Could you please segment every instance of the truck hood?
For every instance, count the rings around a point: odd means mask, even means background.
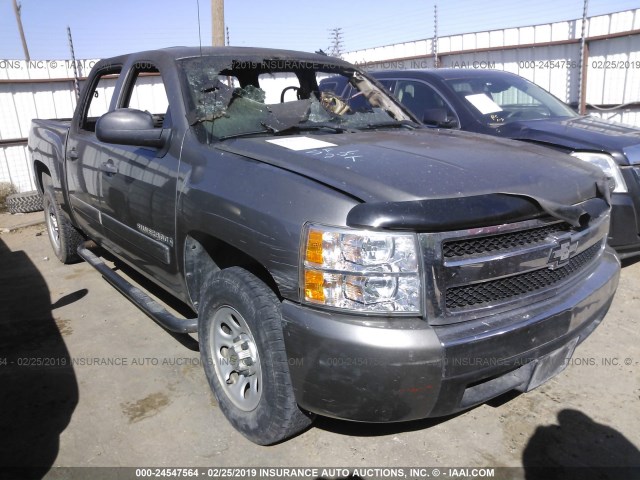
[[[631,164],[640,163],[640,129],[630,126],[590,117],[573,117],[575,118],[533,120],[512,122],[501,128],[500,134],[513,139],[533,141],[554,145],[574,151],[581,150],[623,154]]]
[[[603,176],[600,170],[584,162],[542,147],[467,132],[437,131],[420,129],[412,131],[387,130],[352,133],[279,137],[260,137],[232,139],[217,144],[216,148],[288,170],[329,186],[366,203],[397,203],[505,194],[533,199],[548,213],[600,196],[608,198]]]

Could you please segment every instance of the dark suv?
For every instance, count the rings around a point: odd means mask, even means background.
[[[537,143],[566,153],[600,167],[614,183],[612,216],[609,242],[621,258],[640,254],[640,129],[625,125],[578,114],[567,105],[542,88],[515,74],[496,70],[438,69],[434,70],[390,70],[369,72],[426,125],[440,128],[457,129]],[[352,98],[351,86],[334,78],[323,81],[321,88],[334,91],[345,98]],[[355,97],[352,102],[363,101]]]

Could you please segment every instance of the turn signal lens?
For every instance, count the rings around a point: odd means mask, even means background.
[[[324,284],[324,275],[320,272],[312,270],[305,270],[305,284],[304,288],[305,292],[305,297],[307,300],[325,303]]]

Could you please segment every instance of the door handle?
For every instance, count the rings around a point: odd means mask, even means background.
[[[110,158],[107,162],[103,162],[100,167],[100,169],[104,174],[108,176],[112,176],[118,173],[116,165],[115,165],[111,159]]]
[[[77,160],[79,157],[77,151],[75,147],[73,147],[68,153],[68,158],[73,161]]]

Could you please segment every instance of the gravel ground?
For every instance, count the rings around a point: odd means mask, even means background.
[[[498,473],[504,478],[536,478],[532,466],[595,467],[640,466],[640,292],[640,262],[624,267],[618,292],[604,323],[578,348],[567,370],[529,394],[509,395],[450,418],[386,425],[359,424],[321,418],[307,431],[288,441],[272,447],[255,446],[231,428],[217,407],[200,366],[195,337],[174,336],[164,331],[106,283],[89,265],[82,263],[64,267],[52,254],[43,224],[7,229],[8,216],[0,214],[0,280],[0,432],[0,465],[44,465],[35,477],[62,478],[60,471],[49,467],[132,467],[149,466],[182,467],[196,466],[295,467],[520,467]],[[619,472],[619,476],[632,479],[640,470]]]

